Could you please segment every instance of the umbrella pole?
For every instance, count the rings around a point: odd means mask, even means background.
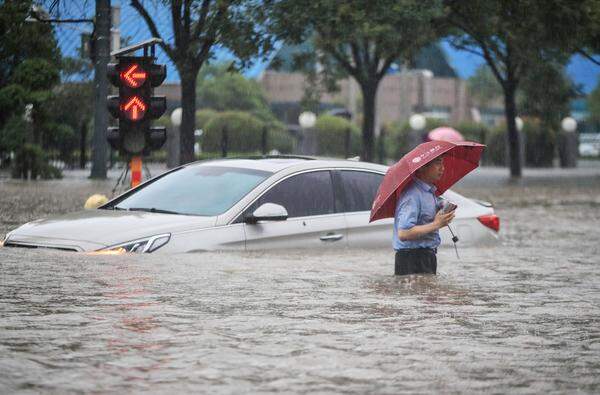
[[[459,240],[459,239],[454,233],[452,229],[448,223],[448,227],[452,236],[452,240],[454,245],[456,255],[458,260],[460,260],[459,254],[458,253],[457,244],[456,244]]]

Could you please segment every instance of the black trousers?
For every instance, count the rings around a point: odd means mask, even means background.
[[[436,274],[437,264],[436,251],[429,248],[420,248],[416,249],[402,249],[396,251],[395,260],[395,275],[403,275],[425,273],[432,274]]]

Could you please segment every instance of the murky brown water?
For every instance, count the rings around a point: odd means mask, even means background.
[[[439,275],[408,278],[393,277],[392,251],[345,251],[308,256],[305,250],[286,253],[217,253],[162,256],[91,256],[47,251],[0,249],[0,391],[101,392],[193,392],[228,393],[281,391],[288,392],[398,393],[403,392],[571,392],[598,393],[600,387],[600,178],[593,172],[578,177],[530,177],[518,185],[507,184],[502,173],[484,169],[455,188],[465,195],[493,201],[502,221],[503,243],[494,247],[461,249],[459,262],[450,248],[439,252]],[[110,192],[113,181],[93,184],[86,180],[67,179],[56,183],[0,182],[0,235],[22,222],[53,212],[68,211],[94,192]]]

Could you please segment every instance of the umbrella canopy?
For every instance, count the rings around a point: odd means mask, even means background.
[[[432,141],[441,141],[456,142],[465,141],[464,137],[456,130],[450,127],[439,127],[432,130],[427,134],[427,138]]]
[[[430,141],[419,145],[403,157],[396,164],[389,168],[378,190],[373,203],[369,222],[389,217],[394,217],[397,201],[405,187],[411,182],[413,174],[420,168],[442,155],[445,169],[443,177],[434,185],[437,187],[436,194],[440,195],[471,171],[478,167],[481,155],[485,146],[481,144],[466,141],[460,142]]]

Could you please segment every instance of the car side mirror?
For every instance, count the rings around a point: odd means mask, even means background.
[[[285,221],[288,217],[288,213],[284,206],[272,203],[265,203],[259,207],[250,215],[245,217],[245,223],[251,224],[255,224],[261,221]]]

